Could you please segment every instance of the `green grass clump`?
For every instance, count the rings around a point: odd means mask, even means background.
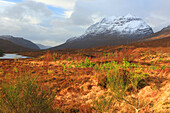
[[[31,79],[30,75],[26,77],[17,79],[15,81],[7,83],[3,83],[2,88],[0,92],[1,96],[0,101],[0,112],[3,113],[52,113],[56,112],[54,108],[53,107],[55,94],[50,90],[48,88],[46,89],[42,89],[44,88],[40,85],[38,83],[36,79]]]
[[[53,55],[53,61],[56,62],[56,59]]]
[[[61,65],[63,66],[63,72],[66,72],[67,70],[67,68],[65,64]]]
[[[134,71],[141,70],[142,67],[132,64],[127,61],[124,60],[122,63],[119,63],[114,61],[102,64],[101,63],[97,69],[100,70],[98,71],[104,74],[98,78],[101,86],[103,85],[104,88],[108,88],[111,89],[111,93],[113,93],[111,97],[112,97],[111,100],[118,100],[116,101],[120,102],[124,101],[127,104],[134,108],[137,113],[141,108],[137,94],[138,93],[138,89],[141,88],[146,85],[145,79],[149,76],[141,72],[139,74]],[[94,103],[96,107],[97,110],[103,112],[102,109],[107,111],[109,110],[104,108],[107,108],[113,103],[109,100],[111,99],[103,98]],[[136,95],[136,101],[132,102],[128,99],[126,97],[128,96],[128,92],[130,92]],[[104,79],[101,79],[102,78]]]
[[[159,69],[161,69],[157,66],[150,66],[150,69],[154,70]]]
[[[67,61],[71,61],[71,57],[69,57],[68,56]]]
[[[162,70],[166,69],[166,66],[164,64],[161,68]]]
[[[111,96],[107,97],[106,95],[100,97],[98,97],[100,98],[93,101],[94,103],[94,107],[96,111],[96,113],[98,112],[102,113],[107,112],[113,112],[114,110],[113,105],[114,107],[115,102],[114,104],[114,98]]]
[[[94,63],[92,62],[86,57],[87,58],[83,61],[82,59],[79,64],[76,64],[76,67],[82,67],[80,68],[89,67],[95,67],[96,63],[95,61]]]

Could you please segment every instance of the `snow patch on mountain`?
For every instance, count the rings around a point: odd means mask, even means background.
[[[150,29],[150,26],[146,24],[143,20],[135,16],[128,14],[128,15],[121,17],[108,17],[103,19],[102,21],[95,24],[91,26],[86,30],[85,35],[92,34],[90,35],[95,35],[105,33],[105,32],[111,34],[117,33],[124,34],[145,34],[145,32],[140,32],[145,29]],[[152,32],[151,30],[150,32]]]

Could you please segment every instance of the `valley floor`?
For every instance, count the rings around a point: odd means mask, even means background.
[[[148,112],[159,113],[166,113],[170,112],[170,51],[170,47],[163,47],[147,48],[141,47],[137,48],[132,46],[120,46],[112,48],[110,47],[81,50],[69,50],[34,53],[24,53],[24,55],[33,54],[37,57],[36,58],[28,59],[0,60],[0,79],[1,87],[0,85],[1,97],[0,101],[1,103],[0,112],[15,112],[16,108],[20,112],[29,111],[35,107],[34,111],[42,111],[38,109],[42,109],[45,111],[46,106],[53,106],[50,108],[55,110],[50,112],[66,112],[70,113],[77,112],[83,113],[98,112],[104,112],[109,113],[114,112],[118,113],[123,112],[130,113],[135,112],[144,113]],[[29,96],[33,100],[28,100],[28,98],[23,95],[35,94],[33,95],[42,95],[39,93],[44,91],[49,92],[45,97],[34,96],[36,97]],[[37,98],[45,101],[42,108],[39,103],[39,106],[29,107],[34,105],[34,102]],[[39,92],[34,94],[34,86],[30,91],[29,89],[34,80],[37,85],[35,91]],[[23,102],[20,97],[22,97],[30,103],[25,105],[27,107],[20,106]],[[23,79],[20,85],[24,86],[23,90],[18,84],[19,79]],[[24,84],[29,80],[31,81],[25,89]],[[48,98],[52,99],[50,105],[48,105],[49,100]],[[39,102],[43,104],[43,101]],[[28,92],[24,90],[29,90]],[[27,92],[26,94],[22,92]],[[55,98],[50,98],[51,96]]]

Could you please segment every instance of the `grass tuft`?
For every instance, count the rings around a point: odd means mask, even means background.
[[[40,86],[42,85],[38,85],[38,81],[35,79],[29,79],[32,77],[28,76],[25,76],[27,77],[17,78],[15,81],[7,83],[3,83],[3,84],[2,88],[0,92],[1,96],[0,101],[0,112],[5,113],[50,113],[54,113],[57,111],[53,108],[55,93],[50,90],[47,87],[46,89],[42,87]]]

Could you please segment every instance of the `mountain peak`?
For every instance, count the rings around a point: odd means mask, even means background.
[[[135,16],[129,13],[130,14],[125,15],[127,16],[122,16],[118,17],[114,16],[106,17],[102,19],[101,23],[110,22],[112,22],[116,20],[130,19],[135,19],[139,18]]]
[[[102,19],[101,23],[111,22],[115,20],[117,18],[114,16],[110,16],[112,17],[106,17]]]
[[[129,15],[128,13],[125,17],[124,15],[124,18],[137,18],[137,17],[129,13]]]
[[[147,33],[144,31],[148,30],[149,34],[152,33],[153,33],[152,28],[148,25],[140,18],[137,17],[130,14],[127,14],[129,15],[119,17],[115,17],[113,16],[105,18],[101,21],[95,24],[94,24],[87,29],[84,35],[96,35],[105,33],[110,34],[118,33],[121,34],[143,34]]]

